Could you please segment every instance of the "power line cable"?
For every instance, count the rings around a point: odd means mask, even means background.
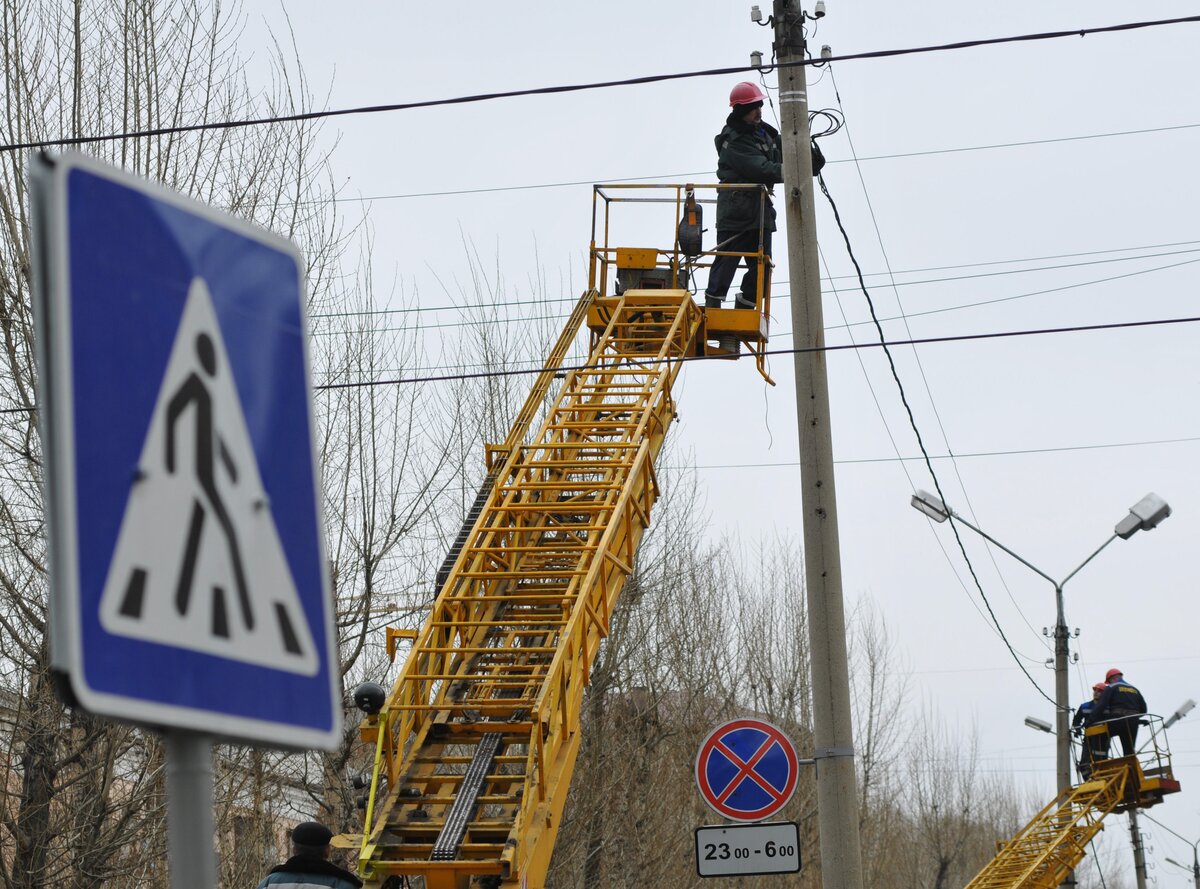
[[[827,345],[816,347],[764,350],[764,356],[787,355],[810,352],[837,352],[900,346],[988,340],[1027,336],[1048,335],[1148,327],[1200,322],[1200,316],[1184,317],[1127,322],[1031,329],[974,334],[951,335],[853,344]],[[335,385],[314,386],[315,389],[336,388],[353,388],[386,385],[467,380],[507,376],[523,376],[542,372],[542,368],[531,368],[456,374],[415,376],[373,381],[363,381]],[[685,363],[702,361],[727,360],[724,356],[685,356],[673,360]],[[595,369],[599,366],[586,364],[560,367],[561,371],[585,371]]]
[[[922,453],[927,470],[939,497],[946,503],[946,498],[922,437],[897,369],[881,323],[878,319],[872,298],[859,272],[859,283],[875,325],[878,336],[918,445]],[[1015,661],[1036,691],[1058,709],[1057,703],[1045,693],[1029,672],[1018,653],[1004,631],[984,590],[964,545],[953,515],[949,514],[951,528],[972,579],[1002,640]],[[836,204],[829,191],[822,175],[818,174],[817,180],[823,193],[830,205],[850,258],[856,270],[860,268]]]
[[[895,272],[890,270],[872,274],[878,277],[886,276],[892,279],[889,284],[894,288],[964,281],[1043,271],[1055,271],[1115,263],[1193,254],[1200,252],[1200,247],[1130,256],[1119,256],[1080,262],[1061,263],[1053,265],[1037,266],[971,274],[953,275],[909,281],[894,281],[895,274],[909,274],[905,271]],[[843,279],[851,276],[838,276]],[[1175,266],[1164,266],[1168,268]]]
[[[855,356],[886,434],[910,488],[915,490],[916,486],[905,462],[901,458],[899,447],[873,384],[861,351],[856,351]],[[940,537],[931,530],[931,534],[952,573],[970,602],[986,623],[987,619],[970,594],[949,552]],[[849,321],[841,297],[842,290],[833,286],[832,291],[843,321],[844,328],[852,344],[855,343],[853,329]],[[834,279],[828,263],[819,243],[817,247],[820,262],[825,268],[827,281],[832,282]],[[782,126],[769,90],[767,94],[777,129]],[[832,129],[835,131],[845,125],[845,115],[842,109]],[[996,633],[995,628],[989,625],[989,629]],[[810,112],[810,122],[814,115]],[[847,138],[849,141],[849,130],[847,130]],[[889,264],[888,271],[889,276],[891,272]],[[821,113],[831,114],[831,112],[816,112]],[[839,96],[839,110],[841,105]],[[832,65],[828,70],[832,71]],[[822,135],[831,134],[827,132]]]
[[[1138,276],[1176,268],[1200,262],[1200,258],[1196,258],[1121,274],[1001,297],[884,317],[879,320],[885,323],[917,317],[924,317],[1020,300]],[[529,321],[566,319],[565,312],[553,315],[523,316],[512,318],[420,324],[420,330],[449,329],[495,325],[523,324]],[[871,319],[827,326],[826,333],[872,324]],[[358,335],[364,332],[359,329],[314,331],[314,336]],[[413,331],[417,328],[401,327],[372,328],[371,333],[381,334]],[[572,299],[555,299],[534,301],[512,301],[510,305],[529,305],[559,302],[576,302]],[[506,302],[467,305],[462,308],[498,308],[504,306]],[[781,330],[774,334],[777,339],[793,336],[790,330]],[[773,298],[790,300],[790,293],[772,293]],[[829,289],[834,295],[847,291],[834,287]],[[411,310],[380,310],[398,312]]]
[[[541,306],[575,304],[576,297],[551,297],[526,300],[499,300],[488,302],[370,309],[341,312],[323,312],[310,315],[310,319],[318,319],[416,314],[426,312],[459,311],[471,309],[490,309],[514,306]],[[1117,256],[1075,263],[1064,263],[967,275],[949,276],[894,282],[895,288],[998,277],[1031,272],[1051,271],[1200,253],[1200,246],[1187,249],[1143,254],[1132,256]],[[898,270],[895,275],[1023,263],[1078,256],[1095,255],[1199,244],[1200,240],[1142,247],[1121,248],[1085,253],[989,261],[958,265]],[[985,305],[998,301],[1008,301],[1094,283],[1103,283],[1132,276],[1179,267],[1198,260],[1188,260],[1114,276],[987,301],[963,304],[902,316],[911,317]],[[821,281],[831,284],[835,281],[853,279],[853,275],[827,275]],[[772,299],[790,299],[790,292],[772,292]],[[496,323],[521,323],[526,318],[497,319]],[[885,276],[888,272],[865,273],[864,277]],[[881,319],[885,321],[898,320],[902,315]],[[381,332],[405,328],[385,328]],[[871,322],[852,322],[860,326]]]
[[[837,82],[834,66],[829,65],[829,74],[852,158],[886,270],[888,279],[907,335],[912,336],[910,324],[883,239],[881,231],[854,143]],[[954,458],[946,427],[933,395],[931,386],[918,350],[913,346],[912,354],[931,409],[933,413],[954,473],[970,516],[977,521],[974,505],[957,462]],[[1031,634],[1045,647],[1046,641],[1037,631],[1017,601],[999,565],[993,548],[987,547],[985,551],[1007,596]],[[910,491],[918,487],[910,482]]]
[[[1051,447],[1010,449],[974,452],[960,452],[952,456],[958,459],[987,458],[1003,456],[1020,456],[1055,453],[1067,453],[1094,450],[1190,443],[1200,442],[1200,436],[1174,438]],[[695,466],[697,470],[744,469],[797,467],[800,461],[777,461],[773,462],[722,464],[705,464]],[[899,462],[924,461],[924,456],[902,456],[889,457],[834,459],[836,465],[860,465]],[[952,459],[950,454],[931,454],[929,459],[936,460]]]
[[[374,105],[255,118],[154,128],[113,133],[4,144],[0,146],[0,152],[50,148],[221,129],[236,129],[262,125],[308,121],[344,116],[393,112],[435,107],[450,106],[529,96],[551,95],[732,74],[758,73],[757,66],[733,66],[576,84],[549,86],[467,95],[444,99]],[[889,58],[910,55],[955,51],[979,47],[1109,33],[1200,22],[1198,15],[1156,20],[1148,20],[1070,30],[1031,33],[994,38],[985,38],[941,44],[846,54],[825,59],[805,59],[787,63],[775,64],[777,68],[818,65],[831,62]]]
[[[1045,448],[1032,448],[956,454],[958,459],[1012,456],[1113,448],[1152,446],[1167,444],[1192,443],[1200,441],[1200,436],[1180,438]],[[759,469],[794,468],[800,465],[799,461],[777,461],[731,464],[670,464],[661,468],[670,471],[711,471],[733,469]],[[887,457],[863,459],[834,459],[834,465],[848,465],[905,461],[922,461],[922,456],[907,457]],[[1178,660],[1179,658],[1154,658],[1150,659],[1123,659],[1123,663],[1157,662],[1163,660]],[[1081,670],[1093,665],[1085,659],[1080,648],[1081,659],[1078,665]],[[423,492],[416,490],[399,492],[401,496],[415,496]],[[29,528],[41,527],[41,520],[29,520]],[[948,459],[946,455],[932,454],[930,460]],[[958,669],[946,671],[908,671],[917,673],[934,672],[964,672]],[[975,672],[1009,668],[999,668],[981,668]],[[1200,654],[1181,659],[1199,659]],[[11,409],[0,413],[20,411],[24,409]]]
[[[824,352],[828,353],[900,346],[978,341],[1022,337],[1143,328],[1200,322],[1200,316],[1181,317],[1138,321],[992,332],[988,333],[953,335],[862,343],[764,350],[764,356],[787,355],[812,352]],[[538,374],[543,371],[543,367],[534,367],[452,374],[425,375],[335,383],[316,384],[312,388],[317,391],[438,382],[447,382]],[[673,360],[681,363],[726,360],[725,356],[706,356],[685,356]],[[560,372],[595,370],[598,366],[585,363],[559,367]],[[35,407],[0,408],[0,414],[34,411]],[[921,459],[927,461],[933,458],[923,454]]]
[[[696,171],[648,176],[596,178],[570,181],[503,186],[491,186],[424,192],[338,197],[326,199],[335,203],[366,202],[484,194],[570,187],[591,186],[598,182],[674,180],[711,175],[711,170]],[[864,156],[857,158],[858,163],[1012,148],[1166,132],[1200,128],[1200,123],[1193,123],[1098,133],[1009,142]],[[295,201],[279,201],[275,206],[294,206],[325,203],[321,198]],[[845,158],[827,158],[827,165],[832,165],[856,162]]]
[[[1194,263],[1200,260],[1186,260],[1181,262],[1080,282],[987,300],[910,313],[906,317],[925,316],[1004,302],[1073,289],[1170,269]],[[486,308],[522,304],[531,305],[567,301],[556,299],[525,301],[501,301],[468,306],[463,308]],[[554,320],[566,317],[560,314],[556,315],[530,316],[514,319],[496,319],[486,323],[492,324],[508,324],[536,320]],[[477,326],[484,322],[474,321],[466,321],[426,325],[420,329],[451,328]],[[848,332],[854,327],[874,323],[868,320],[827,326],[826,333],[842,329]],[[379,334],[410,331],[405,327],[384,327],[372,329],[371,333]],[[362,334],[360,330],[346,331],[316,331],[313,335],[328,335],[332,334],[351,335]],[[792,331],[780,330],[774,334],[776,339],[786,339],[792,337]],[[408,372],[422,374],[433,368],[408,368]],[[891,322],[905,316],[891,316],[880,319],[884,322]],[[452,365],[457,369],[486,366],[482,365]],[[835,297],[843,291],[837,288],[830,288]],[[790,298],[790,294],[773,294],[778,298]],[[775,350],[768,350],[767,354],[786,354]],[[533,368],[541,366],[533,362],[527,362]],[[444,372],[446,367],[437,368]]]
[[[901,456],[898,444],[883,409],[865,362],[861,351],[856,351],[855,356],[886,434],[911,490],[916,488],[913,478]],[[939,535],[933,533],[931,528],[931,535],[939,548],[948,566],[971,603],[985,620],[986,618],[970,594],[949,552]],[[834,288],[833,294],[852,344],[855,342],[853,329],[849,327],[849,323],[841,297],[841,290]],[[821,264],[825,267],[826,275],[831,273],[822,248],[818,243],[818,253]],[[989,625],[989,629],[995,632],[995,628]],[[835,459],[834,466],[839,462]],[[799,465],[797,460],[793,465]]]
[[[981,145],[922,150],[860,157],[858,161],[862,162],[932,156],[977,151],[994,150],[1109,138],[1156,133],[1198,128],[1200,123],[1184,124],[1068,136],[1016,141]],[[843,163],[848,161],[842,160],[830,160],[829,163]]]
[[[1105,277],[1048,288],[997,298],[908,313],[906,317],[910,318],[921,317],[966,309],[992,305],[1056,293],[1091,285],[1105,283],[1176,268],[1200,262],[1200,258],[1197,258]],[[881,319],[885,321],[899,320],[900,316]],[[867,320],[855,324],[869,324]]]
[[[1096,846],[1094,837],[1088,842],[1092,852],[1092,860],[1099,876],[1101,885],[1101,889],[1107,889],[1107,885],[1102,868],[1101,869],[1100,859],[1096,851]]]
[[[598,178],[547,183],[541,183],[507,186],[482,187],[423,192],[361,196],[357,197],[337,197],[329,199],[336,203],[365,202],[433,197],[439,197],[486,194],[493,193],[570,187],[593,186],[598,183],[667,180],[700,176],[713,174],[711,170],[648,176]],[[327,201],[316,199],[290,202],[280,202],[281,205],[291,204],[295,205],[324,203]]]
[[[1125,253],[1144,250],[1164,250],[1168,248],[1200,245],[1200,240],[1186,240],[1182,241],[1127,247],[1034,256],[997,260],[989,260],[940,266],[931,266],[897,270],[896,274],[902,275],[961,269],[1046,261],[1050,260],[1069,259],[1086,256],[1101,256],[1118,253]],[[1101,260],[1094,263],[1083,263],[1071,265],[1041,267],[1047,270],[1084,265],[1099,264]],[[832,276],[831,280],[855,279],[855,274]],[[867,278],[882,276],[885,272],[865,273]],[[1153,258],[1163,255],[1176,255],[1172,252],[1163,254],[1151,254],[1142,258]],[[1176,251],[1183,254],[1192,251]],[[936,281],[945,279],[930,279]]]

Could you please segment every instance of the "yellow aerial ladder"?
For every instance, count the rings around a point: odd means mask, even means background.
[[[1165,795],[1180,791],[1180,784],[1173,776],[1165,732],[1160,717],[1149,716],[1142,719],[1149,727],[1150,737],[1137,754],[1110,759],[1097,759],[1087,764],[1087,777],[1078,785],[1064,790],[1011,840],[998,844],[997,856],[967,885],[966,889],[1055,889],[1083,859],[1086,846],[1103,826],[1106,815],[1156,805]],[[1088,736],[1108,735],[1109,725],[1102,723],[1085,729]]]
[[[437,580],[439,592],[425,625],[415,634],[388,630],[388,652],[394,656],[398,639],[413,640],[404,667],[390,692],[360,687],[355,701],[368,713],[360,732],[376,749],[359,849],[359,870],[369,884],[390,889],[407,876],[423,876],[427,889],[465,889],[469,886],[542,889],[580,743],[580,709],[584,687],[658,495],[655,462],[675,413],[672,387],[686,357],[734,357],[708,341],[731,334],[752,353],[763,376],[770,303],[769,274],[759,274],[755,309],[698,308],[689,289],[691,275],[719,253],[701,250],[702,207],[721,186],[604,185],[594,188],[589,281],[503,444],[486,446],[487,480]],[[657,212],[674,239],[670,247],[627,247],[609,243],[614,208],[624,205]],[[582,366],[565,366],[568,351],[585,322],[590,332],[590,355]],[[745,255],[770,268],[760,237],[759,251]]]

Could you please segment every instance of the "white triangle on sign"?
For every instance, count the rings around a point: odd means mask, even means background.
[[[320,667],[315,645],[268,503],[215,311],[206,283],[198,276],[192,283],[153,412],[100,603],[101,625],[110,633],[305,675],[314,675]]]

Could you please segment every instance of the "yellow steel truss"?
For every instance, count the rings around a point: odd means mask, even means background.
[[[364,737],[376,742],[376,759],[360,851],[360,871],[375,884],[403,875],[422,875],[429,889],[464,889],[472,877],[484,877],[484,885],[542,888],[580,741],[580,698],[658,493],[654,464],[675,411],[671,390],[684,357],[695,353],[704,320],[687,290],[633,290],[605,299],[605,325],[594,332],[587,367],[568,371],[538,430],[532,426],[571,343],[599,294],[590,290],[580,301],[505,443],[487,447],[492,482],[481,510],[381,712],[364,726]]]
[[[1086,845],[1102,827],[1102,820],[1124,800],[1127,784],[1137,763],[1129,760],[1115,760],[1097,768],[1091,780],[1064,791],[1035,817],[1011,840],[1001,845],[997,855],[968,885],[965,889],[1055,889],[1084,857]]]

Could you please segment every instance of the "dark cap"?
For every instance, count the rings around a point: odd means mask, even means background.
[[[293,844],[303,846],[323,848],[329,844],[333,836],[331,831],[319,822],[309,821],[298,825],[292,830],[291,837]]]

